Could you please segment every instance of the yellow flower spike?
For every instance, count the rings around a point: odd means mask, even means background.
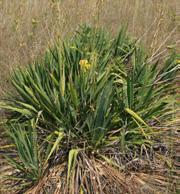
[[[91,68],[91,64],[87,62],[89,61],[85,59],[86,60],[80,60],[79,64],[82,69],[85,70],[89,70]]]

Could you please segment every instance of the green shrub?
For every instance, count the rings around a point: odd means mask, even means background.
[[[16,166],[27,178],[32,177],[32,181],[39,179],[39,160],[44,168],[58,157],[59,150],[63,150],[64,156],[60,160],[66,160],[69,152],[68,178],[79,151],[82,150],[90,157],[92,151],[98,158],[109,160],[115,158],[116,152],[112,153],[110,159],[106,154],[110,148],[117,148],[119,152],[125,153],[127,156],[130,150],[132,155],[138,153],[142,146],[149,148],[153,144],[155,133],[153,126],[158,124],[164,120],[171,119],[172,111],[171,104],[174,103],[171,96],[175,90],[174,82],[176,77],[176,73],[179,67],[176,61],[178,56],[174,53],[168,58],[164,65],[158,66],[158,61],[151,64],[148,61],[148,57],[141,47],[128,37],[124,28],[120,32],[116,38],[112,38],[102,30],[85,26],[82,26],[71,40],[57,44],[52,48],[48,50],[43,58],[30,65],[25,69],[19,69],[15,71],[12,77],[12,83],[19,95],[13,95],[6,101],[1,103],[1,106],[9,111],[10,115],[6,125],[16,126],[14,130],[10,130],[10,136],[13,137],[18,155],[22,163],[21,167]],[[31,128],[30,124],[27,131],[20,126],[27,125],[31,120],[37,120],[36,128]],[[34,132],[38,135],[36,142],[41,142],[36,148],[36,144],[31,144]],[[41,159],[33,160],[40,155],[36,153],[41,150]],[[23,151],[32,153],[27,157]],[[31,147],[26,147],[26,142],[30,143]],[[27,166],[27,160],[32,161]],[[44,170],[40,168],[41,176]]]

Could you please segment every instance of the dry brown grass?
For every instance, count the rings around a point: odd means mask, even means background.
[[[131,34],[136,37],[139,37],[150,50],[154,54],[160,46],[158,53],[164,50],[165,46],[178,44],[178,16],[180,9],[180,2],[177,0],[10,0],[0,0],[0,82],[0,97],[7,90],[9,77],[11,70],[17,65],[24,65],[41,55],[50,43],[54,42],[58,38],[62,38],[74,32],[79,24],[86,23],[93,25],[102,26],[107,29],[113,34],[116,33],[120,25],[124,24],[128,24],[128,29]]]
[[[81,153],[78,158],[77,165],[71,184],[74,185],[70,187],[70,191],[68,193],[66,186],[67,174],[66,164],[62,164],[57,166],[50,169],[46,176],[36,185],[24,194],[36,194],[51,193],[56,194],[63,193],[61,194],[72,193],[81,193],[77,191],[79,191],[78,180],[81,180],[81,187],[86,189],[87,193],[91,193],[92,186],[94,193],[103,194],[110,194],[108,193],[117,194],[122,194],[126,193],[135,194],[170,194],[175,194],[175,182],[171,178],[171,182],[169,176],[164,176],[163,172],[153,173],[145,173],[142,169],[138,172],[132,171],[120,172],[111,166],[100,160],[97,160],[94,158],[89,159],[85,154]],[[141,163],[141,167],[143,166]],[[61,179],[58,178],[61,177]]]

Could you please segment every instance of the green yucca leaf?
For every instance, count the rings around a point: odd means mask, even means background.
[[[67,185],[69,185],[70,177],[71,173],[74,173],[75,166],[76,164],[77,156],[79,152],[79,150],[77,149],[72,149],[69,151],[68,158],[68,166],[67,181]]]
[[[76,108],[78,105],[78,95],[76,89],[74,85],[71,77],[69,77],[69,85],[68,83],[69,90],[69,94],[70,92],[72,102]]]
[[[60,92],[63,97],[64,97],[65,89],[65,71],[64,64],[62,64],[62,68],[60,74]]]
[[[125,111],[129,114],[135,119],[146,126],[148,128],[150,128],[146,122],[136,113],[132,110],[128,108],[125,108]]]
[[[128,106],[130,109],[133,108],[134,93],[133,89],[134,91],[133,86],[134,88],[133,83],[133,75],[130,80],[129,76],[127,79],[127,94],[128,102]]]
[[[46,165],[48,161],[51,156],[55,150],[58,146],[60,142],[63,138],[64,137],[64,133],[62,131],[58,131],[58,136],[55,142],[54,142],[52,147],[45,161],[45,163]]]
[[[10,157],[5,155],[4,157],[5,157],[8,163],[16,169],[17,169],[23,172],[24,171],[26,170],[23,168],[24,167],[20,165],[17,161]]]
[[[19,82],[19,86],[13,79],[12,82],[16,89],[20,95],[21,96],[25,99],[29,101],[27,102],[31,102],[32,100],[32,96],[29,96],[27,92],[29,90],[26,91],[22,88],[24,87],[20,87],[20,83]],[[26,88],[27,90],[27,87]]]
[[[0,108],[6,109],[10,111],[17,112],[27,117],[31,118],[32,116],[32,112],[29,110],[23,108],[17,107],[13,105],[9,105],[9,106],[3,103],[0,103]]]
[[[59,82],[58,81],[53,74],[50,73],[50,75],[56,87],[59,87]]]
[[[133,119],[139,128],[143,136],[146,137],[148,136],[143,128],[137,120],[133,118]]]
[[[15,145],[15,147],[17,150],[17,160],[14,159],[9,157],[10,156],[5,156],[10,165],[11,165],[16,169],[18,169],[23,176],[24,181],[29,181],[33,182],[38,180],[41,176],[42,174],[42,170],[39,164],[40,162],[39,154],[38,153],[39,151],[37,143],[37,132],[36,130],[31,128],[30,125],[26,127],[26,126],[19,125],[15,124],[16,125],[10,125],[8,131],[8,133],[12,140]]]
[[[37,113],[37,110],[33,107],[35,106],[33,106],[28,103],[26,103],[19,101],[18,102],[17,100],[13,102],[16,103],[16,104],[21,106],[25,108],[26,109],[28,109],[34,112],[35,113]]]

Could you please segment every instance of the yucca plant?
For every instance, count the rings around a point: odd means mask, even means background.
[[[7,133],[9,136],[14,146],[14,154],[11,156],[5,155],[5,157],[9,164],[14,167],[15,171],[14,171],[12,176],[7,176],[7,178],[11,177],[16,185],[18,185],[18,189],[20,188],[29,187],[33,185],[38,180],[42,177],[43,173],[43,170],[40,151],[38,143],[37,135],[37,131],[34,127],[33,125],[33,121],[27,123],[22,125],[18,124],[10,124],[8,127]]]
[[[149,64],[148,57],[141,47],[135,44],[137,42],[128,37],[124,28],[120,32],[116,38],[112,38],[102,30],[85,26],[82,26],[71,40],[57,44],[48,50],[43,58],[30,65],[25,69],[19,69],[15,71],[11,79],[18,95],[13,95],[8,100],[1,102],[0,106],[8,110],[10,114],[7,121],[8,126],[19,126],[18,129],[10,130],[10,134],[15,142],[17,152],[19,157],[22,161],[22,165],[18,168],[24,175],[27,179],[31,177],[33,182],[34,180],[38,181],[47,168],[58,163],[62,165],[62,172],[65,172],[66,182],[61,181],[61,189],[70,193],[83,192],[87,193],[104,192],[108,193],[112,190],[107,185],[104,189],[100,186],[106,180],[108,185],[111,184],[107,179],[114,176],[116,184],[112,191],[121,192],[132,192],[125,185],[120,174],[113,175],[116,168],[121,172],[127,162],[137,158],[148,157],[153,146],[160,131],[155,130],[155,126],[158,125],[166,119],[170,119],[176,110],[172,110],[171,101],[173,92],[175,92],[175,80],[178,67],[176,53],[171,54],[164,65],[158,66],[158,61]],[[26,153],[31,148],[31,158],[27,158],[22,146],[31,145],[32,134],[36,134],[34,147],[27,147]],[[103,171],[103,161],[110,166],[108,168],[112,175],[105,174],[100,177],[100,171]],[[37,120],[35,129],[28,123],[33,120]],[[83,179],[86,173],[88,167],[93,171],[87,174],[87,179]],[[26,129],[20,129],[25,125],[30,125],[26,133]],[[26,161],[33,158],[37,158],[32,160],[30,164],[27,165]],[[97,177],[93,183],[92,174]],[[95,165],[100,165],[97,171]],[[34,148],[38,149],[34,153]],[[86,182],[90,180],[89,185]],[[144,151],[147,153],[143,156]],[[105,179],[101,178],[105,175]]]

